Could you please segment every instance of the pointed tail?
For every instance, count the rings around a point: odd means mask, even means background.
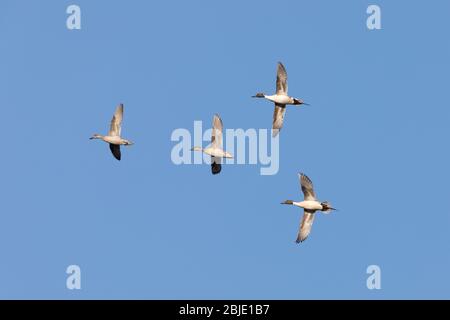
[[[333,208],[331,204],[327,201],[321,203],[322,207],[322,210],[321,211],[325,213],[330,213],[332,211],[338,210],[334,208]]]

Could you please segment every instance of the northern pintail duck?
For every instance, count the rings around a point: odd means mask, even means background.
[[[283,122],[286,110],[286,105],[309,105],[301,99],[295,98],[288,95],[288,88],[287,73],[285,68],[283,64],[279,61],[277,71],[276,90],[276,94],[272,95],[267,95],[263,93],[258,93],[252,97],[257,98],[264,98],[271,101],[275,103],[275,107],[273,117],[273,136],[277,135],[283,126]]]
[[[222,135],[223,137],[223,124],[221,119],[219,115],[215,113],[213,120],[213,124],[211,140],[211,144],[208,148],[204,148],[197,146],[193,147],[190,151],[198,151],[202,152],[211,156],[211,166],[212,174],[217,174],[221,172],[221,158],[233,158],[232,154],[228,152],[224,151],[222,146],[223,142]]]
[[[312,225],[314,220],[314,216],[316,211],[321,211],[325,213],[329,213],[337,209],[332,208],[330,203],[326,202],[319,202],[316,197],[311,180],[307,176],[300,172],[299,177],[302,191],[304,195],[304,201],[296,202],[292,200],[287,200],[281,203],[284,204],[293,205],[304,209],[304,213],[296,241],[298,243],[303,242],[307,238],[311,231]]]
[[[121,104],[117,106],[114,116],[111,121],[110,130],[107,136],[104,136],[99,134],[95,134],[89,139],[100,139],[108,143],[109,143],[110,149],[113,155],[117,160],[121,161],[121,154],[120,145],[130,146],[134,143],[121,137],[121,125],[123,117],[123,112],[124,106]]]

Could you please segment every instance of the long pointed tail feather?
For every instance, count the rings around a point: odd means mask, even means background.
[[[331,203],[330,203],[327,201],[323,202],[321,204],[323,208],[321,211],[325,213],[328,213],[332,211],[335,211],[336,209],[332,207]]]

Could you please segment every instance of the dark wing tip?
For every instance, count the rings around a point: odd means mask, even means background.
[[[302,178],[303,179],[307,182],[311,184],[312,186],[312,182],[311,180],[306,174],[302,173],[300,173],[300,174]]]
[[[286,73],[286,71],[285,67],[283,63],[279,61],[278,63],[278,67],[283,70],[284,73]]]
[[[221,164],[214,162],[212,164],[211,162],[211,166],[212,174],[214,175],[219,174],[221,171]]]
[[[119,161],[121,160],[121,155],[120,146],[118,145],[109,144],[110,148],[111,151],[114,157]]]

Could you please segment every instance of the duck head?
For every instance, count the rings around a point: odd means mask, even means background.
[[[93,134],[90,138],[90,140],[95,139],[103,139],[103,136],[99,134]]]
[[[265,96],[265,94],[263,93],[258,93],[253,96],[251,97],[256,98],[264,98]]]

